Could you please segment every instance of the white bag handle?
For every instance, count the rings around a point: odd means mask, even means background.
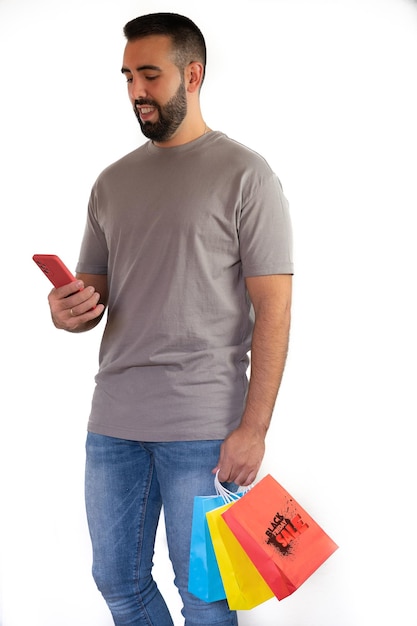
[[[215,475],[214,484],[217,496],[221,496],[225,503],[229,503],[233,502],[237,500],[244,494],[251,489],[252,485],[245,487],[239,487],[238,492],[233,492],[224,487],[219,480],[218,475],[220,470],[218,470]]]

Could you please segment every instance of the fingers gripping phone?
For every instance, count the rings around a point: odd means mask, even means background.
[[[71,272],[57,255],[43,254],[35,254],[32,258],[41,270],[56,288],[61,287],[77,280]],[[91,310],[95,309],[97,305],[93,305]]]
[[[76,280],[76,279],[71,272],[57,255],[45,254],[35,254],[32,258],[45,275],[56,288],[66,285]]]

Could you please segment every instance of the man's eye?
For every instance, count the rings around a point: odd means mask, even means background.
[[[159,76],[145,76],[146,80],[150,81],[154,80]]]
[[[131,83],[133,81],[132,77],[127,77],[126,79],[127,83]]]

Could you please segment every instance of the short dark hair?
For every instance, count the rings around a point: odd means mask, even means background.
[[[138,17],[128,22],[124,27],[123,32],[128,41],[133,41],[151,35],[164,35],[170,37],[173,45],[174,61],[177,66],[182,70],[191,62],[197,61],[202,63],[205,71],[207,51],[204,38],[200,30],[189,18],[173,13],[153,13]]]

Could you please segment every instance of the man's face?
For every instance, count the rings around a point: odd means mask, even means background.
[[[186,116],[187,110],[187,100],[184,79],[179,69],[173,62],[171,51],[171,43],[169,37],[157,35],[147,37],[127,43],[124,54],[122,72],[127,77],[129,97],[144,135],[157,143],[169,140],[174,134]]]

